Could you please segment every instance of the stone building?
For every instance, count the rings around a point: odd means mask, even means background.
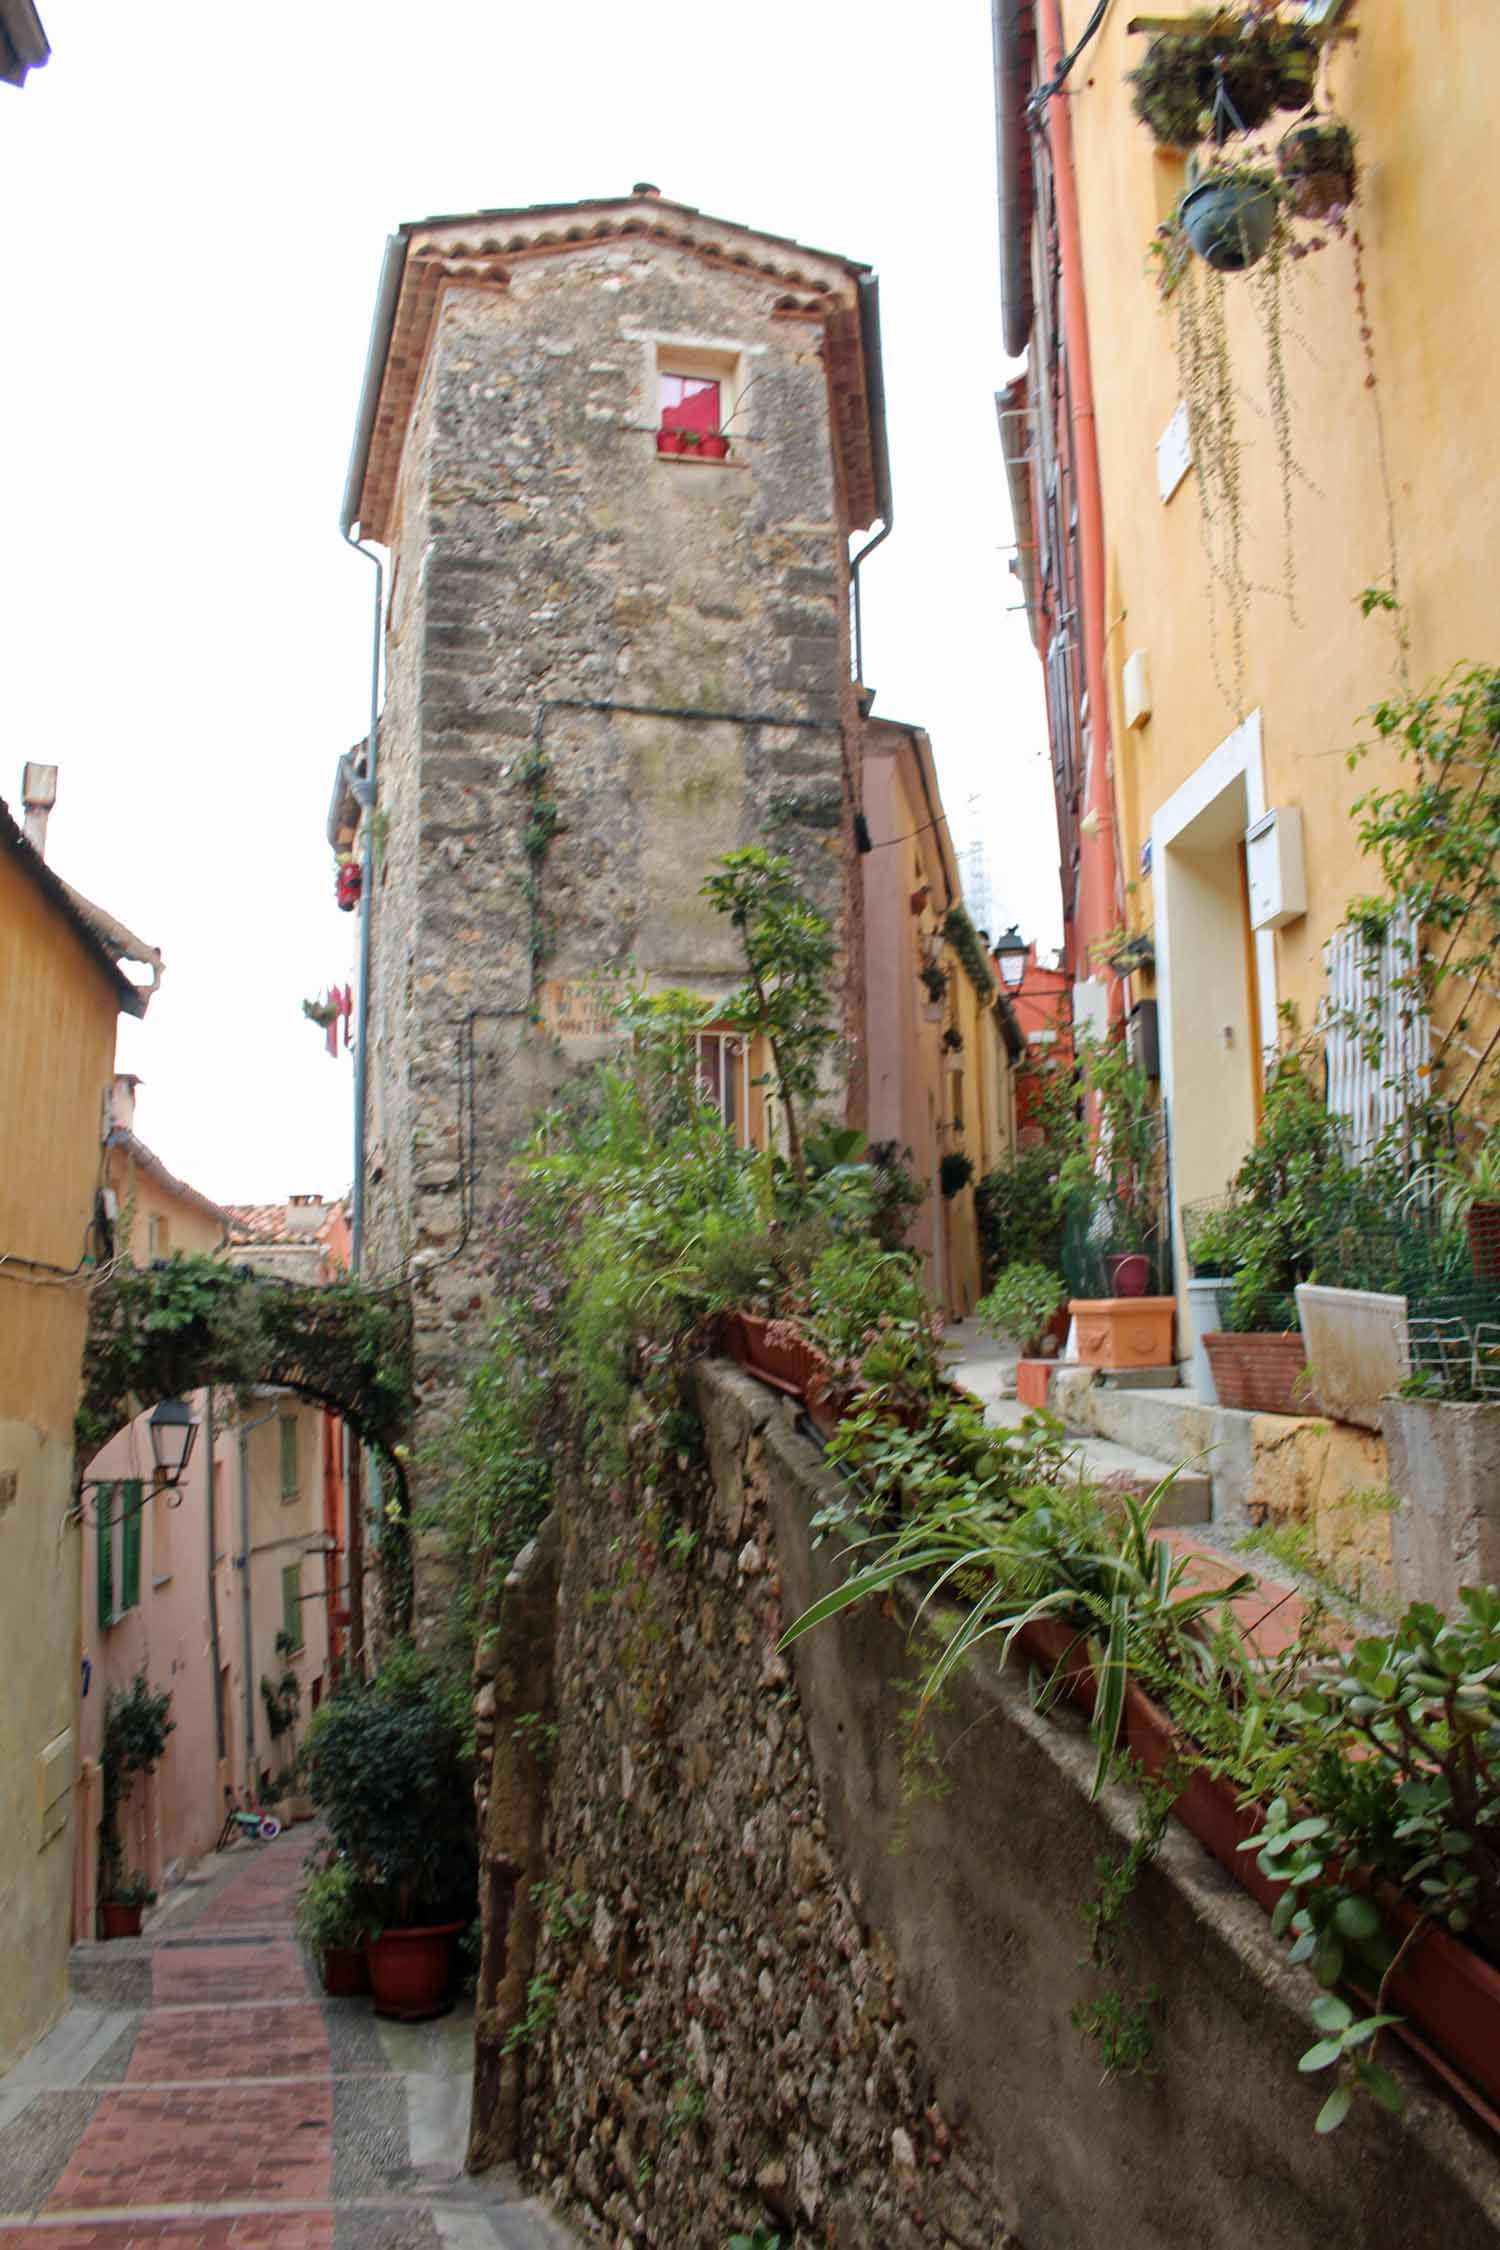
[[[684,983],[711,999],[740,981],[732,935],[697,895],[719,855],[754,840],[786,853],[839,932],[845,1037],[831,1095],[863,1123],[863,950],[855,842],[860,782],[860,699],[850,664],[851,535],[890,518],[875,278],[857,262],[703,215],[642,185],[624,198],[405,224],[388,245],[345,504],[345,530],[389,549],[385,700],[372,790],[365,748],[341,764],[329,832],[364,857],[371,951],[365,1094],[365,1272],[414,1275],[419,1449],[483,1338],[486,1223],[508,1152],[569,1069],[608,1047],[611,1023],[594,978],[632,965],[655,987]]]

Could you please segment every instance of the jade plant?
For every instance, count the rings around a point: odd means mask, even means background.
[[[1068,1286],[1059,1274],[1041,1264],[1016,1262],[1004,1268],[987,1294],[978,1301],[975,1311],[981,1326],[995,1336],[1015,1339],[1024,1354],[1030,1354],[1040,1342],[1051,1323],[1068,1299]]]

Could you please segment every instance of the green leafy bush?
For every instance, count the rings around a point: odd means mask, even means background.
[[[974,1308],[981,1325],[997,1337],[1016,1339],[1023,1353],[1032,1351],[1047,1331],[1048,1326],[1068,1300],[1068,1286],[1059,1274],[1035,1263],[1014,1263],[1003,1269],[992,1287]]]
[[[409,1649],[395,1648],[369,1684],[347,1680],[314,1717],[304,1753],[309,1789],[325,1819],[334,1845],[367,1892],[373,1921],[387,1927],[470,1919],[474,1911],[475,1851],[471,1761],[463,1754],[467,1716],[463,1684],[448,1679]]]

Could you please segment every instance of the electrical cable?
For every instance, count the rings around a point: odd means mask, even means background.
[[[1074,47],[1061,61],[1052,79],[1037,89],[1027,102],[1028,112],[1036,113],[1055,95],[1061,91],[1079,58],[1101,29],[1112,0],[1098,0],[1092,16]]]

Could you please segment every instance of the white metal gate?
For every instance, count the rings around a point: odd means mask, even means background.
[[[1418,983],[1418,933],[1407,905],[1398,906],[1381,938],[1351,925],[1338,930],[1324,948],[1328,985],[1322,1024],[1328,1076],[1327,1107],[1347,1121],[1351,1155],[1357,1162],[1372,1154],[1379,1140],[1424,1096],[1430,1053],[1430,1030]]]

